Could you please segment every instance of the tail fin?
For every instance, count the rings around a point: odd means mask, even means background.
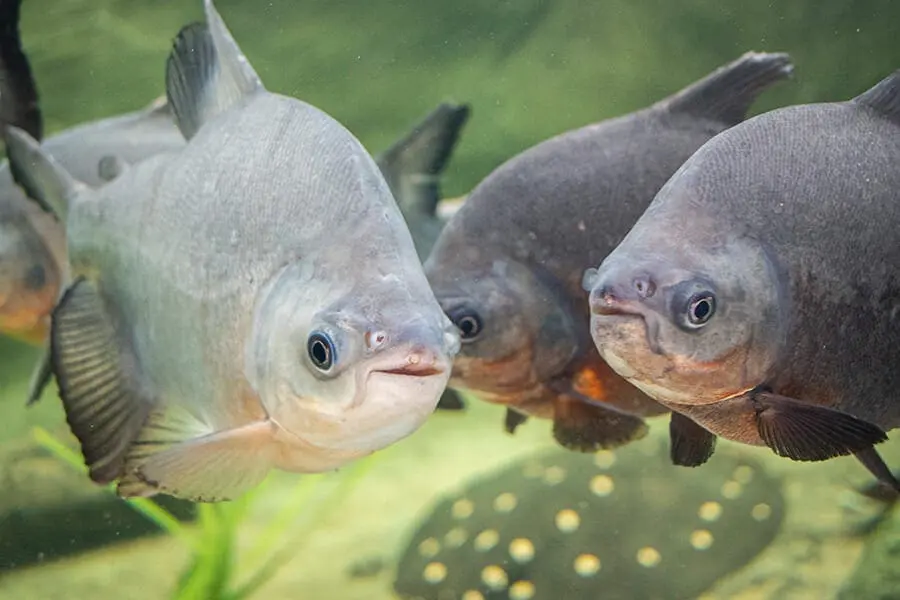
[[[658,103],[658,107],[673,113],[686,113],[734,125],[744,120],[748,109],[760,94],[775,83],[789,78],[794,71],[790,56],[785,53],[766,53],[748,52],[729,64],[720,67],[705,77]]]

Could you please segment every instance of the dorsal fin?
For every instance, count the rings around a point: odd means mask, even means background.
[[[35,139],[41,141],[43,134],[43,122],[37,89],[30,63],[22,48],[19,28],[21,0],[0,0],[0,121],[4,127],[15,126],[27,132]]]
[[[167,97],[174,113],[176,122],[186,140],[190,140],[205,122],[235,105],[247,97],[265,88],[262,82],[238,46],[216,10],[211,0],[205,0],[207,24],[193,23],[182,28],[176,38],[166,66],[166,85]]]
[[[789,55],[785,53],[766,53],[748,52],[732,62],[717,69],[705,77],[658,103],[656,107],[675,113],[685,113],[722,122],[731,125],[741,122],[745,117],[750,106],[761,93],[775,83],[790,77],[793,71],[793,65]]]
[[[440,196],[437,181],[440,174],[445,168],[459,137],[461,130],[468,118],[471,110],[469,104],[455,104],[444,102],[432,111],[409,132],[376,158],[376,162],[393,190],[396,200],[405,213],[410,207],[434,217]],[[409,178],[410,181],[401,183],[402,178]]]
[[[70,204],[75,196],[87,186],[76,180],[26,132],[15,127],[8,127],[5,131],[8,158],[11,174],[14,180],[23,190],[27,196],[48,212],[54,213],[60,221],[65,222]]]
[[[864,104],[885,117],[896,122],[900,123],[900,68],[865,92],[853,99],[856,103]]]

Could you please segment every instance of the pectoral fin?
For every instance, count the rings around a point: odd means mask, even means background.
[[[670,418],[670,456],[673,464],[679,466],[694,467],[704,464],[712,455],[715,449],[716,436],[699,425],[688,417],[673,411]]]
[[[605,406],[585,402],[570,395],[558,395],[554,400],[554,417],[553,434],[558,443],[567,449],[584,452],[592,452],[601,449],[611,449],[642,438],[648,433],[648,428],[643,419]]]
[[[56,377],[69,426],[79,441],[91,478],[98,483],[109,483],[120,475],[129,446],[137,436],[154,402],[142,393],[137,377],[137,363],[124,340],[117,330],[93,282],[80,278],[67,289],[52,315],[50,358],[51,368]],[[41,379],[39,371],[36,381]]]
[[[154,413],[128,457],[125,474],[119,482],[117,492],[121,497],[150,496],[161,493],[197,502],[217,502],[236,498],[262,482],[271,468],[276,447],[272,441],[276,425],[268,421],[259,421],[240,427],[197,437],[173,444],[172,439],[187,429],[181,424],[173,423],[169,415]]]
[[[844,412],[821,406],[809,404],[768,392],[752,392],[750,398],[756,413],[756,422],[760,437],[776,454],[799,461],[820,461],[870,450],[873,445],[885,441],[888,437],[881,428]]]

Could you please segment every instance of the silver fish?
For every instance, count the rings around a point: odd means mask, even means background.
[[[463,489],[439,500],[414,533],[399,562],[394,588],[404,600],[573,600],[694,599],[723,576],[746,565],[776,538],[784,518],[785,502],[780,479],[766,472],[762,465],[728,449],[704,470],[671,470],[664,442],[654,437],[644,443],[588,455],[557,450],[542,451],[465,485]]]
[[[53,314],[51,333],[52,364],[70,427],[79,440],[93,481],[118,481],[117,492],[124,497],[163,493],[200,502],[234,498],[259,483],[272,468],[303,473],[329,470],[384,447],[414,432],[431,414],[446,383],[459,340],[428,287],[410,235],[382,174],[358,140],[337,121],[309,104],[267,91],[209,0],[205,2],[206,22],[185,26],[177,36],[166,69],[167,95],[187,144],[181,151],[159,154],[124,169],[110,182],[95,191],[74,180],[23,131],[10,129],[10,159],[23,189],[65,221],[73,280]]]
[[[793,106],[762,114],[711,139],[672,176],[618,247],[584,279],[590,292],[593,340],[615,371],[673,410],[671,429],[674,462],[694,466],[712,455],[716,435],[747,444],[766,446],[782,457],[813,462],[853,453],[879,479],[900,492],[900,486],[873,448],[900,424],[900,370],[900,334],[897,326],[900,247],[900,70],[851,101]]]

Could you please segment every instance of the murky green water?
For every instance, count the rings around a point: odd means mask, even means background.
[[[441,184],[445,197],[461,196],[508,157],[557,133],[644,107],[749,50],[790,52],[796,67],[793,79],[766,92],[750,113],[790,104],[850,99],[900,66],[900,4],[888,0],[743,2],[733,0],[668,2],[561,0],[458,1],[394,0],[333,2],[218,0],[217,7],[268,88],[313,103],[344,123],[374,154],[383,150],[443,99],[469,103],[473,111]],[[415,435],[339,474],[306,478],[279,473],[240,504],[200,510],[197,525],[172,526],[176,533],[154,535],[154,521],[90,483],[84,475],[35,442],[36,426],[74,448],[54,387],[35,408],[23,408],[26,380],[37,351],[14,341],[0,342],[0,598],[232,598],[213,581],[237,590],[265,565],[279,568],[262,574],[251,598],[337,600],[396,598],[392,589],[403,550],[439,499],[536,451],[554,448],[547,422],[531,421],[512,437],[502,430],[503,410],[471,400],[465,413],[438,413]],[[201,0],[24,0],[21,37],[36,77],[47,135],[81,122],[141,108],[163,92],[164,66],[173,38],[183,24],[202,19]],[[747,458],[779,480],[784,500],[783,519],[772,539],[749,562],[731,565],[702,598],[795,600],[837,598],[873,537],[860,528],[882,508],[852,492],[870,478],[851,458],[809,465],[778,459],[769,452],[721,442],[722,451]],[[526,586],[474,593],[478,585],[433,598],[529,598]],[[583,575],[552,562],[560,583],[546,598],[581,600],[564,584]],[[599,532],[617,529],[616,544],[626,545],[629,522],[607,523],[596,513],[588,521]],[[474,548],[457,563],[442,565],[447,569],[497,566]],[[633,520],[651,521],[661,536],[674,523],[654,520],[654,511],[636,501]],[[673,578],[692,579],[701,557],[681,557]],[[893,439],[882,451],[889,464],[900,465],[900,445]],[[197,517],[195,506],[171,502],[169,508],[188,520]],[[615,587],[644,573],[635,565],[618,573]],[[666,439],[666,418],[654,420],[651,439]],[[521,536],[538,536],[540,527],[525,519]],[[641,473],[630,473],[618,486],[640,486]],[[414,577],[439,579],[435,567]],[[731,481],[710,464],[709,477]],[[556,488],[540,489],[550,506]],[[194,579],[175,597],[178,580]],[[894,595],[844,597],[900,598],[900,582]],[[713,545],[717,560],[730,551]],[[883,568],[880,583],[891,586]]]

